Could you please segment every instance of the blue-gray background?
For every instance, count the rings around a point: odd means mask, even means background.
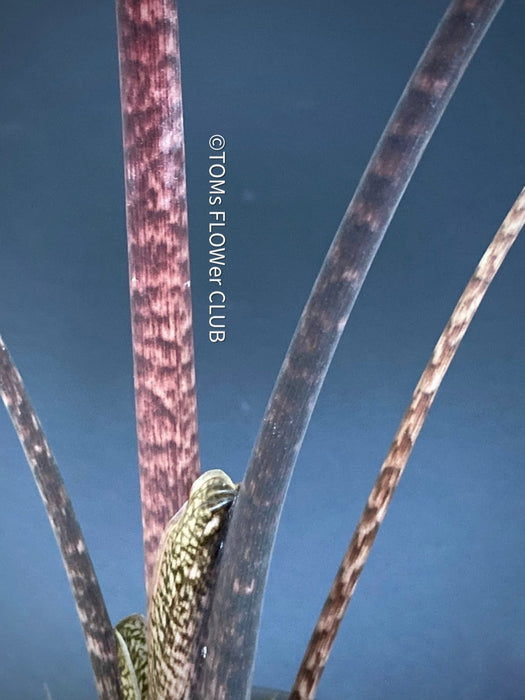
[[[366,161],[446,2],[249,2],[181,2],[181,26],[197,370],[203,466],[222,466],[240,480],[271,387],[309,288]],[[114,621],[143,607],[140,517],[134,425],[114,9],[111,2],[3,0],[1,8],[1,103],[0,328],[25,379],[73,498]],[[469,69],[418,170],[374,264],[329,373],[292,482],[277,541],[262,624],[255,682],[289,689],[322,601],[406,403],[437,337],[474,266],[524,182],[524,2],[508,0]],[[487,297],[454,363],[414,453],[349,610],[323,680],[319,698],[519,698],[525,693],[525,483],[523,327],[525,247],[519,240]],[[0,416],[0,698],[45,699],[45,683],[55,700],[87,699],[95,696],[88,660],[67,582],[40,500],[6,415]],[[221,132],[227,140],[228,189],[227,342],[220,347],[207,342],[207,138]]]

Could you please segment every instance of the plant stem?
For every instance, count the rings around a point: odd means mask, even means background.
[[[394,493],[436,394],[455,354],[487,290],[525,223],[525,187],[516,200],[486,251],[468,283],[439,339],[415,389],[411,402],[402,419],[339,569],[316,625],[304,656],[290,696],[290,700],[313,700],[323,671],[339,627]]]
[[[200,473],[198,445],[189,261],[184,148],[177,7],[175,0],[117,0],[117,12],[123,129],[125,181],[137,427],[147,592],[149,598],[158,545],[167,522],[187,500],[191,485]]]
[[[368,270],[406,187],[438,122],[470,60],[503,0],[453,0],[418,64],[378,144],[336,234],[299,322],[270,399],[233,514],[224,550],[210,616],[209,634],[204,642],[209,652],[198,676],[194,697],[209,700],[239,699],[249,697],[263,593],[273,544],[283,502],[294,465],[319,392],[335,349]]]
[[[98,693],[101,700],[113,700],[122,698],[118,680],[116,643],[114,633],[87,547],[62,478],[37,416],[26,392],[21,378],[9,354],[4,342],[0,336],[0,394],[8,411],[34,477],[61,553],[64,565],[73,593],[79,619],[81,623],[95,678]]]

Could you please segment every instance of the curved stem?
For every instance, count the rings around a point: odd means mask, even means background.
[[[63,481],[37,416],[26,393],[22,380],[9,354],[4,342],[0,336],[0,394],[8,411],[34,477],[60,550],[75,601],[78,615],[82,625],[86,644],[90,657],[100,700],[113,700],[122,698],[118,680],[116,643],[112,627],[85,541]]]
[[[315,696],[319,682],[340,624],[392,498],[436,394],[455,354],[486,292],[511,247],[525,224],[525,187],[521,192],[486,251],[468,283],[439,339],[415,389],[411,402],[402,419],[339,569],[316,625],[303,659],[292,690],[290,700],[312,700]]]
[[[199,462],[190,283],[184,147],[177,8],[175,0],[118,0],[117,7],[124,155],[136,410],[146,577],[146,587],[149,597],[158,546],[166,524],[188,498],[191,485],[199,475]]]
[[[211,612],[207,644],[208,654],[199,676],[194,697],[207,699],[247,698],[251,681],[263,593],[269,561],[284,498],[299,449],[329,364],[370,265],[413,172],[468,63],[503,0],[453,0],[418,64],[384,132],[337,232],[304,310],[273,390],[237,501],[225,545]]]

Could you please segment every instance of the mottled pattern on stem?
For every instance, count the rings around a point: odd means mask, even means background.
[[[450,6],[415,70],[384,132],[337,232],[303,313],[272,393],[246,476],[241,485],[222,559],[210,620],[208,645],[209,653],[199,677],[197,698],[204,700],[222,700],[247,697],[251,680],[263,592],[269,560],[284,498],[294,464],[327,369],[368,270],[410,178],[465,69],[503,0],[455,0]]]
[[[525,223],[525,189],[523,189],[482,258],[459,300],[447,324],[440,337],[415,389],[411,402],[403,417],[349,545],[313,633],[305,654],[291,694],[291,700],[312,700],[315,696],[318,684],[342,618],[350,601],[359,577],[368,557],[378,531],[431,405],[458,347],[488,288],[511,247]]]
[[[146,635],[146,621],[143,615],[133,614],[120,621],[115,628],[115,633],[117,641],[120,676],[120,683],[125,700],[147,700],[149,687],[148,678],[148,665]]]
[[[101,700],[113,700],[121,698],[117,669],[117,651],[113,631],[92,563],[78,522],[61,476],[39,421],[26,393],[22,380],[0,336],[0,392],[23,448],[37,485],[62,556],[67,575],[71,586],[94,673],[98,693]]]
[[[137,425],[145,553],[146,587],[149,595],[159,541],[168,521],[187,499],[191,485],[199,475],[195,386],[187,222],[186,193],[177,9],[173,0],[118,0],[117,4],[129,260]]]
[[[151,700],[189,700],[194,671],[199,655],[198,637],[203,620],[207,598],[214,576],[217,557],[224,538],[227,515],[238,488],[223,471],[216,469],[203,473],[192,487],[187,504],[174,517],[168,525],[160,548],[159,562],[155,573],[152,596],[149,607],[147,626],[149,692]]]
[[[206,623],[204,615],[208,592],[212,583],[218,554],[225,534],[228,512],[238,489],[224,472],[216,469],[205,473],[193,484],[188,501],[169,523],[161,543],[146,627],[141,615],[133,615],[121,621],[115,631],[119,645],[119,660],[122,684],[126,700],[189,700],[194,670],[199,657],[198,636],[201,626]]]

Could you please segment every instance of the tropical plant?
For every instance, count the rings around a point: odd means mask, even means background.
[[[390,268],[388,285],[381,274],[380,264],[387,265],[386,258],[374,266],[377,292],[370,291],[362,303],[361,315],[374,320],[375,329],[370,328],[370,322],[359,331],[359,315],[352,325],[357,326],[355,338],[347,341],[346,349],[356,357],[362,351],[357,366],[371,368],[367,374],[363,370],[348,376],[348,362],[339,360],[320,405],[320,414],[313,425],[314,436],[310,438],[309,455],[302,457],[306,473],[298,476],[294,487],[295,497],[301,504],[298,514],[285,514],[281,545],[278,545],[274,577],[280,573],[285,581],[276,589],[271,580],[267,600],[268,615],[279,614],[281,604],[291,616],[302,613],[303,600],[312,601],[309,624],[311,624],[330,578],[329,570],[334,570],[353,520],[357,516],[394,427],[393,416],[403,408],[415,378],[413,372],[407,372],[415,365],[423,366],[439,326],[442,325],[467,275],[473,266],[473,260],[477,258],[521,185],[520,175],[515,174],[521,161],[516,152],[524,146],[518,135],[512,139],[506,135],[511,132],[510,124],[504,127],[505,137],[495,145],[488,141],[495,128],[487,128],[484,139],[473,127],[474,116],[462,120],[460,114],[448,153],[444,144],[432,156],[436,161],[423,164],[413,187],[414,191],[393,223],[399,237],[402,230],[415,232],[402,245],[402,250],[390,250],[395,262]],[[350,138],[346,131],[335,140],[333,131],[325,144],[325,134],[331,130],[335,112],[351,115],[351,110],[342,103],[339,110],[325,107],[327,103],[333,104],[334,92],[329,100],[319,74],[315,74],[321,57],[332,61],[331,67],[344,74],[348,67],[339,51],[346,36],[342,31],[358,20],[365,23],[366,10],[358,8],[363,14],[350,15],[347,8],[329,17],[321,27],[328,37],[324,47],[330,50],[322,53],[309,38],[303,46],[309,49],[306,55],[311,60],[298,87],[291,82],[287,63],[273,50],[272,42],[277,43],[276,32],[282,31],[291,56],[294,55],[304,30],[297,22],[306,22],[307,27],[316,27],[326,8],[310,9],[293,15],[295,25],[292,22],[292,8],[284,10],[283,23],[276,28],[275,23],[259,15],[259,10],[253,7],[240,11],[236,7],[235,20],[258,19],[254,36],[264,38],[267,54],[265,55],[265,79],[279,90],[279,102],[270,109],[262,80],[254,81],[253,72],[250,75],[241,71],[242,61],[234,60],[233,78],[243,85],[243,97],[249,85],[257,93],[247,105],[242,130],[234,120],[226,131],[228,149],[228,220],[234,219],[228,247],[228,271],[234,271],[228,288],[228,343],[217,345],[206,345],[206,297],[210,291],[205,281],[200,286],[196,281],[208,267],[207,235],[204,236],[204,248],[200,248],[198,236],[193,250],[193,285],[195,295],[197,362],[203,426],[218,423],[218,431],[200,431],[205,466],[223,466],[234,478],[240,479],[246,462],[251,438],[270,386],[260,387],[254,367],[266,374],[265,363],[268,362],[268,370],[276,369],[285,348],[285,337],[293,327],[285,329],[289,303],[294,315],[298,313],[310,280],[351,190],[348,176],[341,182],[340,168],[353,157],[349,154],[339,160],[339,167],[333,167],[334,158],[343,150],[339,138]],[[140,603],[140,547],[138,545],[138,514],[136,485],[132,481],[135,471],[129,468],[134,459],[131,434],[130,387],[121,402],[116,398],[119,386],[114,386],[116,376],[119,383],[125,383],[130,375],[129,357],[127,363],[110,350],[111,344],[104,346],[104,334],[119,331],[118,341],[122,353],[128,341],[124,322],[113,322],[114,308],[123,308],[107,292],[103,283],[116,280],[120,282],[120,303],[124,293],[124,263],[120,260],[120,273],[109,256],[104,253],[106,246],[117,249],[115,259],[122,258],[123,245],[115,242],[118,238],[113,231],[122,226],[118,219],[118,208],[109,209],[109,200],[118,199],[118,167],[114,164],[112,173],[114,190],[106,187],[108,199],[96,207],[93,197],[78,212],[67,188],[70,175],[68,167],[61,168],[66,182],[60,181],[60,188],[50,178],[44,182],[54,216],[58,215],[62,226],[68,221],[71,228],[81,227],[80,237],[75,244],[60,237],[60,245],[56,249],[57,268],[61,273],[54,285],[42,286],[42,249],[48,255],[50,242],[39,214],[32,214],[27,189],[42,166],[35,154],[49,155],[65,142],[60,122],[55,132],[57,140],[49,145],[50,154],[42,143],[38,126],[42,123],[33,121],[30,130],[28,118],[20,123],[10,115],[3,125],[3,134],[9,156],[9,145],[18,147],[34,138],[32,168],[23,167],[23,181],[26,184],[23,201],[13,195],[10,202],[17,216],[6,214],[6,236],[16,255],[22,252],[26,261],[29,255],[34,272],[31,285],[17,285],[18,270],[13,266],[13,259],[7,256],[4,279],[6,283],[4,298],[12,300],[17,316],[2,320],[4,332],[23,372],[47,428],[76,503],[80,520],[87,529],[87,539],[101,577],[109,607],[115,619],[144,606]],[[452,633],[443,640],[435,633],[434,644],[425,656],[420,643],[415,643],[417,650],[410,643],[404,647],[407,660],[406,650],[410,651],[405,672],[392,674],[385,659],[391,658],[392,635],[374,639],[377,648],[373,652],[383,659],[381,679],[366,680],[360,676],[348,679],[348,647],[340,660],[345,672],[344,686],[335,684],[326,691],[341,696],[341,688],[349,689],[354,682],[354,692],[361,696],[372,696],[372,686],[380,696],[387,686],[395,692],[412,693],[410,669],[423,657],[429,662],[451,648],[451,637],[466,644],[469,634],[461,629],[474,615],[479,616],[479,606],[465,609],[465,602],[472,598],[471,589],[457,584],[472,577],[456,568],[435,562],[438,554],[453,540],[454,548],[449,556],[453,563],[457,553],[463,552],[462,563],[467,553],[458,531],[465,518],[476,519],[475,509],[469,508],[469,504],[490,506],[506,515],[514,509],[519,523],[519,501],[515,494],[519,492],[519,471],[512,467],[512,458],[521,464],[520,449],[506,446],[505,452],[498,455],[498,461],[505,463],[503,477],[493,478],[494,457],[487,456],[487,443],[481,437],[488,434],[488,424],[496,432],[496,421],[479,414],[480,397],[495,386],[496,377],[499,379],[503,359],[506,367],[512,368],[512,382],[508,384],[505,402],[497,407],[497,413],[501,413],[501,405],[513,404],[503,423],[510,433],[517,432],[518,401],[522,399],[516,374],[521,370],[517,352],[509,358],[506,343],[501,349],[492,338],[503,338],[512,329],[515,332],[516,321],[509,321],[510,315],[494,312],[490,321],[497,324],[508,322],[511,328],[491,330],[490,343],[483,343],[483,335],[470,341],[475,350],[477,362],[473,372],[482,380],[472,410],[481,425],[471,444],[476,446],[475,458],[462,455],[462,476],[456,477],[458,488],[448,487],[442,471],[437,477],[431,468],[433,462],[443,468],[443,450],[447,451],[446,468],[456,472],[459,459],[450,457],[450,433],[457,434],[458,426],[468,424],[469,420],[458,415],[458,409],[447,405],[451,412],[450,422],[435,417],[440,433],[448,433],[445,447],[435,435],[428,437],[428,456],[420,457],[421,465],[427,463],[427,469],[420,467],[418,481],[412,487],[416,494],[427,487],[423,485],[430,479],[431,491],[438,490],[437,503],[445,502],[439,510],[434,499],[437,495],[424,490],[427,507],[408,511],[405,522],[392,527],[390,536],[386,527],[381,552],[377,554],[378,563],[368,576],[373,577],[376,601],[372,592],[356,617],[352,628],[348,628],[348,638],[354,637],[360,619],[363,626],[370,624],[371,611],[377,608],[379,600],[386,605],[392,592],[401,585],[390,578],[382,580],[384,569],[403,568],[402,576],[398,580],[413,588],[416,582],[427,580],[422,586],[428,595],[429,583],[437,580],[446,586],[456,582],[454,596],[460,595],[466,617],[452,626]],[[26,572],[37,572],[38,585],[21,589],[21,601],[15,607],[16,626],[25,644],[23,669],[32,669],[36,659],[45,650],[44,658],[47,675],[37,674],[38,680],[33,685],[30,671],[22,677],[21,671],[8,672],[9,650],[6,642],[5,693],[13,693],[13,688],[29,697],[37,696],[35,689],[45,680],[53,690],[53,697],[82,697],[82,690],[77,689],[77,657],[66,665],[75,670],[72,672],[61,663],[58,675],[50,671],[53,666],[46,657],[53,644],[43,646],[43,638],[40,636],[41,620],[50,614],[52,630],[59,624],[67,591],[64,582],[53,584],[43,600],[33,598],[33,590],[42,590],[42,581],[45,581],[45,562],[39,560],[39,549],[35,533],[40,528],[35,500],[29,510],[17,508],[18,514],[7,506],[2,517],[10,520],[11,531],[22,539],[15,540],[14,556],[8,558],[8,576],[15,576],[20,561],[28,561]],[[188,55],[188,70],[182,66],[189,86],[186,113],[187,133],[189,133],[187,154],[190,174],[190,218],[193,229],[207,231],[207,207],[197,201],[193,205],[195,212],[192,220],[192,190],[201,194],[207,201],[208,136],[222,129],[215,119],[225,122],[221,112],[228,103],[227,95],[222,103],[215,99],[214,86],[209,85],[209,105],[215,105],[218,111],[211,117],[211,109],[205,110],[206,122],[200,122],[195,107],[192,107],[192,72],[200,68],[197,60],[203,60],[202,45],[207,42],[201,41],[193,63]],[[83,376],[88,378],[85,370],[77,370],[83,354],[91,358],[96,371],[92,376],[97,406],[108,405],[106,413],[97,408],[83,411],[85,418],[76,421],[76,431],[66,424],[59,429],[67,447],[56,447],[52,418],[46,418],[45,396],[38,396],[52,390],[54,401],[65,401],[66,389],[58,379],[64,372],[65,338],[72,338],[75,365],[68,374],[70,387],[75,394],[74,406],[82,407],[85,399]],[[494,590],[495,575],[501,569],[506,549],[507,573],[518,581],[520,568],[515,556],[511,558],[519,533],[511,529],[503,517],[495,517],[489,534],[499,544],[495,556],[489,541],[487,549],[479,549],[480,561],[486,561],[489,548],[494,558],[490,558],[491,568],[485,572],[485,580],[476,582],[478,590]],[[76,124],[90,123],[96,117],[97,133],[84,140],[80,155],[86,176],[84,183],[81,179],[75,191],[86,191],[87,182],[107,163],[108,154],[97,153],[93,144],[102,137],[99,130],[107,116],[99,112],[102,100],[87,99],[85,113],[77,116]],[[501,676],[491,671],[487,663],[474,682],[472,670],[478,663],[472,661],[469,681],[465,687],[472,697],[479,697],[479,689],[490,689],[492,683],[498,691],[510,694],[519,682],[519,670]],[[421,560],[415,565],[413,551],[421,548],[415,542],[414,523],[417,522],[422,529],[430,514],[433,515],[432,570],[427,557],[422,558],[430,574],[427,579],[421,579]],[[488,111],[488,104],[498,104],[498,109],[492,115],[493,120],[503,120],[501,108],[508,85],[490,86],[499,89],[496,99],[480,94],[479,88],[471,87],[462,109],[473,105],[476,118],[481,120],[478,112]],[[217,15],[218,10],[214,8],[215,15],[206,15],[206,22],[215,21],[217,34],[206,37],[211,55],[224,57],[225,62],[231,60],[231,43],[223,43],[226,17]],[[76,289],[73,308],[67,317],[71,326],[61,325],[61,321],[51,320],[50,324],[44,310],[46,300],[49,300],[48,309],[55,310],[62,298],[64,289]],[[45,333],[36,333],[27,305],[31,293],[31,306],[38,307],[38,316],[44,314],[44,329],[50,329],[54,344],[58,341],[58,349],[46,368],[41,366],[50,345],[33,345],[33,343],[51,343]],[[134,509],[135,538],[133,547],[129,546],[129,561],[135,560],[135,575],[131,564],[122,562],[122,552],[117,556],[121,536],[130,537],[128,526],[118,529],[123,516]],[[118,451],[119,464],[115,455],[107,463],[115,470],[111,484],[107,466],[104,472],[104,480],[95,465],[107,458],[106,446],[112,443],[106,431],[122,430],[121,443],[127,445]],[[95,230],[93,252],[87,254],[88,263],[84,261],[78,272],[74,272],[70,260],[76,256],[80,240],[83,246],[88,235],[82,226],[87,224],[90,233],[100,226],[99,239]],[[82,42],[74,39],[82,35],[92,20],[91,10],[80,16],[79,33],[58,32],[69,38],[71,55],[82,54]],[[290,169],[294,176],[287,180],[281,162],[295,163],[293,154],[289,159],[285,148],[307,143],[307,159]],[[506,37],[503,52],[508,62],[517,61],[512,44],[514,20],[511,12],[517,12],[510,2],[504,21],[512,28],[501,33]],[[294,654],[287,655],[288,676],[260,678],[269,685],[290,687],[291,675],[301,653],[301,644]],[[76,22],[78,8],[70,4],[65,14],[57,12],[56,17],[47,7],[46,13],[51,12],[51,19],[48,18],[49,25],[43,25],[44,30],[62,22],[68,27]],[[58,122],[57,115],[48,106],[56,104],[62,90],[67,89],[67,82],[55,80],[54,91],[42,95],[42,104],[47,105],[54,122]],[[495,71],[497,61],[487,47],[485,59],[477,58],[479,85],[490,71]],[[370,654],[370,645],[364,642],[361,627],[351,655],[358,663],[358,654],[363,654],[371,666],[377,665]],[[368,129],[376,115],[370,115],[370,108],[363,110],[363,129],[355,147],[365,160],[367,148],[362,147]],[[436,242],[433,245],[433,254],[423,253],[423,242],[433,241],[432,231],[441,236],[442,248],[447,253],[446,263],[438,257]],[[15,456],[8,466],[3,479],[7,489],[27,484],[19,478],[13,466]],[[339,519],[339,547],[334,541],[335,535],[324,535],[320,523],[328,516],[329,520]],[[497,655],[506,645],[497,638],[492,637],[492,643],[480,645],[481,655]],[[247,158],[250,151],[234,141],[244,128],[252,134],[253,158]],[[396,97],[393,91],[385,98],[384,112],[377,115],[376,136]],[[468,380],[459,379],[460,370],[451,386],[459,385],[455,396],[464,395],[466,387],[471,392],[472,374],[466,374]],[[420,332],[425,338],[425,349],[416,358],[415,350],[409,348],[411,337]],[[495,153],[508,158],[507,165],[498,172],[497,182],[489,179],[489,170],[494,173]],[[519,609],[513,606],[513,619],[505,639],[512,639],[520,631]],[[417,627],[417,619],[405,614],[397,618],[391,629],[406,630],[409,623]],[[40,44],[36,41],[36,50],[41,62],[30,63],[45,73],[46,62],[53,64],[54,55],[38,54]],[[46,633],[45,639],[53,638],[60,642],[61,658],[64,659],[65,622],[60,632]],[[414,304],[412,317],[394,316],[393,310],[404,307],[409,297]],[[301,575],[298,563],[289,552],[301,551],[303,566],[311,565],[311,576]],[[414,216],[421,210],[425,213],[424,224],[428,232],[421,236],[422,222],[410,223],[410,207],[415,211]],[[221,63],[207,64],[208,70],[214,70],[210,80],[219,86],[227,85],[218,75]],[[428,35],[439,13],[435,7],[418,10],[422,15],[431,14],[427,28]],[[372,30],[377,31],[377,23],[371,23],[368,43],[362,50],[383,42],[387,32],[379,39],[372,36]],[[519,113],[518,100],[522,98],[517,89],[511,101],[513,113],[507,112],[507,118],[513,124],[513,115]],[[424,613],[417,618],[432,627],[431,619],[437,624],[436,618],[431,616],[431,606],[423,606]],[[457,688],[461,673],[454,665],[447,677],[452,687]],[[488,346],[489,358],[482,372],[478,355],[480,346]],[[405,397],[397,396],[389,402],[384,397],[394,390],[387,387],[387,377]],[[423,689],[435,681],[432,670],[417,679]],[[295,226],[291,223],[292,211],[299,206],[306,209],[304,220],[296,219]],[[268,236],[268,228],[288,227],[289,236]],[[259,184],[261,169],[272,174],[272,184],[263,187]],[[462,167],[464,174],[453,187],[451,193],[450,173]],[[401,540],[405,544],[400,565],[391,560]],[[265,628],[263,623],[261,653],[267,643],[268,646],[278,646],[282,632],[274,632],[275,640],[273,645],[268,645],[268,641],[265,642]],[[192,31],[192,22],[195,23],[200,14],[187,9],[188,32]],[[80,318],[84,324],[92,316],[95,331],[79,331]],[[43,374],[51,379],[41,390],[32,388]],[[387,6],[378,26],[389,27],[390,17]],[[412,62],[425,43],[417,31],[419,42],[410,59]],[[5,627],[6,638],[14,627],[7,610]],[[500,297],[493,302],[494,309],[510,308]],[[332,508],[339,502],[349,517],[337,515]],[[91,75],[84,76],[83,93],[89,93]],[[359,463],[345,479],[340,470],[346,473],[346,464]],[[120,428],[120,416],[128,415],[128,430]],[[31,352],[27,356],[21,346],[27,345],[29,338],[36,357]],[[411,21],[415,13],[413,7],[406,7],[406,21]],[[255,61],[256,50],[243,46],[243,56],[247,52]],[[422,189],[426,178],[430,189],[423,194],[416,191],[418,186]],[[490,443],[502,444],[508,441],[490,435]],[[375,87],[373,109],[381,112]],[[355,176],[365,161],[349,167]],[[489,165],[481,178],[483,185],[477,179],[483,173],[479,160]],[[366,89],[372,90],[373,79],[362,80]],[[356,41],[348,41],[347,50],[356,51]],[[77,300],[88,291],[85,308]],[[374,428],[382,433],[368,433],[371,423],[377,421]],[[409,633],[394,636],[398,645]],[[400,41],[403,24],[396,28],[397,41]],[[378,399],[374,409],[368,402],[373,395]],[[480,613],[490,623],[491,610]],[[301,517],[302,524],[294,528],[291,522]],[[94,527],[100,536],[90,537],[89,530]],[[280,211],[285,211],[284,223],[278,223]],[[458,608],[452,606],[453,621],[456,622]],[[509,662],[511,669],[519,669],[514,658]],[[410,504],[410,488],[406,487],[406,503]],[[426,257],[428,265],[425,269],[418,263]],[[42,32],[42,25],[33,31],[38,38]],[[498,212],[498,195],[505,200]],[[296,613],[285,600],[294,600]],[[14,33],[25,38],[15,23]],[[100,209],[117,213],[103,216]],[[353,425],[351,418],[357,411],[357,423]],[[319,120],[322,128],[313,129],[313,125]],[[290,530],[296,529],[297,545]],[[454,116],[449,117],[448,127],[441,127],[443,131],[450,126]],[[305,196],[311,180],[311,196]],[[483,231],[483,245],[479,244],[480,231]],[[47,599],[56,594],[57,604]],[[394,68],[392,60],[387,60],[389,70]],[[406,78],[409,68],[408,60],[403,75]],[[289,621],[280,623],[286,628],[292,626]],[[95,216],[83,224],[88,213]],[[469,72],[469,80],[476,68],[476,63]],[[447,613],[440,606],[439,618]],[[301,236],[292,235],[294,230],[301,230]],[[202,85],[204,82],[197,77],[195,85]],[[26,614],[32,625],[23,623]],[[266,269],[256,282],[261,267]],[[393,78],[387,78],[389,92]],[[361,447],[355,447],[359,433]],[[501,542],[508,538],[508,550]],[[200,34],[193,24],[194,37]],[[97,57],[100,68],[106,63]],[[495,361],[497,351],[501,350],[500,359]],[[45,158],[49,178],[49,158]],[[269,316],[277,306],[277,316]],[[105,571],[113,565],[113,575]],[[80,70],[75,73],[75,81],[79,80]],[[466,152],[469,155],[469,163],[464,163]],[[184,52],[184,13],[182,14]],[[487,111],[480,108],[480,103],[487,105]],[[361,33],[353,26],[356,38]],[[119,362],[112,364],[113,353]],[[324,439],[316,446],[316,437]],[[468,129],[460,122],[469,121]],[[396,59],[401,49],[397,43]],[[469,256],[464,247],[469,242]],[[336,195],[340,205],[336,212]],[[440,443],[441,451],[436,449],[436,442]],[[374,307],[373,300],[375,295],[378,305]],[[401,531],[404,524],[408,536]],[[19,76],[18,85],[25,83]],[[205,389],[202,384],[208,382],[209,388]],[[491,389],[497,397],[500,391]],[[502,501],[493,503],[499,495]],[[18,106],[16,99],[8,100]],[[359,616],[366,615],[367,623]],[[505,615],[498,619],[498,627]],[[58,565],[53,555],[52,564]],[[18,50],[24,55],[24,46]],[[259,134],[259,140],[256,143],[254,137]],[[481,513],[481,522],[487,518]],[[303,640],[306,636],[303,622]],[[327,227],[326,219],[333,223]],[[344,101],[339,91],[338,99]],[[458,237],[450,235],[451,229]],[[391,239],[397,235],[392,230]],[[27,70],[27,63],[20,63]],[[384,348],[384,355],[377,348]],[[11,668],[18,668],[15,661]],[[241,228],[247,232],[241,236]],[[455,140],[461,138],[466,144]],[[82,491],[86,490],[84,502]],[[349,399],[350,395],[360,399]],[[291,583],[293,572],[295,583]],[[366,56],[376,55],[373,51]]]

